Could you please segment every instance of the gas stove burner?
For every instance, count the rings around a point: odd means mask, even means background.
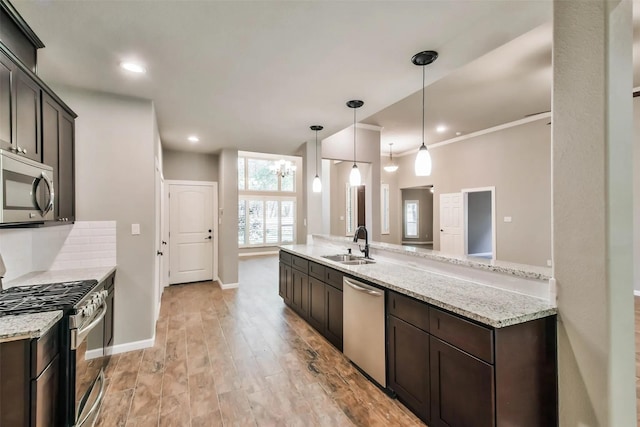
[[[19,286],[6,289],[0,292],[0,316],[16,314],[34,313],[39,312],[59,310],[71,310],[77,307],[82,300],[99,283],[95,280],[87,280],[85,281],[73,281],[39,285],[27,286]]]

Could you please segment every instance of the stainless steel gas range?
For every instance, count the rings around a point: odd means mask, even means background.
[[[60,310],[64,313],[60,326],[61,330],[60,349],[60,384],[59,389],[60,399],[55,418],[50,425],[59,426],[90,426],[94,424],[100,409],[105,389],[105,379],[104,372],[109,362],[108,348],[112,335],[105,333],[105,317],[110,316],[108,300],[110,294],[104,282],[98,283],[95,279],[30,286],[22,286],[9,288],[0,292],[0,316]],[[93,358],[87,359],[87,337],[91,334],[99,336],[102,341],[102,346],[92,350]]]

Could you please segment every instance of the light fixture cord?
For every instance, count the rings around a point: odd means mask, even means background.
[[[315,139],[316,157],[316,176],[318,176],[318,144],[317,140],[318,130],[316,130],[315,133]]]
[[[356,165],[356,108],[353,108],[354,114],[354,130],[353,137],[354,141],[353,145],[354,151],[354,165]]]
[[[422,137],[423,141],[422,142],[424,146],[425,142],[425,64],[421,67],[423,68],[422,79]]]

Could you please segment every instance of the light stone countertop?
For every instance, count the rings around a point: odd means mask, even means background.
[[[0,342],[4,342],[25,339],[38,338],[48,331],[62,316],[62,311],[59,310],[50,312],[16,315],[0,316]],[[115,266],[110,267],[103,267],[61,270],[32,272],[9,281],[5,284],[5,288],[16,286],[27,286],[61,282],[77,281],[82,280],[96,280],[100,282],[106,279],[110,274],[116,270]]]
[[[323,258],[322,255],[332,255],[338,253],[335,246],[315,243],[311,245],[294,245],[280,246],[283,250],[381,286],[415,298],[486,325],[497,328],[513,325],[557,314],[557,309],[555,305],[546,300],[481,284],[471,281],[432,272],[428,270],[405,265],[401,262],[379,259],[374,264],[358,265],[346,265]],[[500,280],[500,275],[496,274],[496,280]]]
[[[110,274],[116,270],[115,266],[109,267],[102,267],[60,270],[31,272],[7,282],[4,286],[6,287],[36,285],[43,284],[83,280],[96,280],[100,282],[106,279]]]
[[[0,319],[0,343],[26,339],[39,338],[58,322],[62,317],[63,312],[59,310],[50,312],[3,316]]]
[[[493,260],[470,256],[462,256],[447,254],[439,251],[423,248],[399,245],[381,242],[369,242],[370,248],[420,258],[438,261],[480,269],[493,272],[501,273],[523,278],[548,281],[552,275],[552,271],[550,267],[533,266],[498,260]],[[323,240],[332,243],[345,243],[349,244],[353,243],[353,239],[349,237],[326,235],[313,235],[314,242]]]

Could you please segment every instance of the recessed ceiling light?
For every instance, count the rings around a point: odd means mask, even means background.
[[[444,125],[439,125],[436,127],[436,131],[439,133],[442,133],[446,131],[447,129],[448,128]]]
[[[141,74],[146,73],[146,69],[141,65],[137,63],[131,62],[122,62],[119,66],[125,70],[135,73]]]
[[[199,142],[199,138],[197,136],[193,135],[192,135],[188,137],[188,141],[193,142],[191,143]]]

